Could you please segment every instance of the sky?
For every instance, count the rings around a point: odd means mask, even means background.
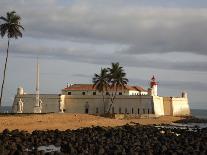
[[[159,82],[158,91],[159,96],[180,96],[182,91],[187,91],[189,98],[190,107],[198,109],[207,109],[207,103],[206,99],[207,93],[207,0],[174,0],[172,1],[160,0],[100,0],[0,0],[0,16],[6,16],[6,12],[15,10],[17,14],[22,17],[21,23],[25,29],[23,32],[23,37],[16,40],[12,38],[10,49],[3,102],[3,105],[12,105],[12,103],[18,87],[22,86],[27,93],[35,93],[35,86],[36,62],[38,57],[40,65],[40,93],[60,93],[67,83],[71,84],[78,83],[91,83],[94,73],[99,73],[101,68],[108,67],[114,62],[118,62],[123,66],[129,80],[129,85],[134,85],[143,86],[146,90],[149,86],[149,81],[153,74]],[[0,79],[2,82],[3,66],[5,60],[7,43],[7,38],[0,39]]]

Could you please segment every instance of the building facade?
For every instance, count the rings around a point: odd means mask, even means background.
[[[119,114],[144,115],[151,114],[157,116],[169,115],[176,116],[190,115],[190,111],[187,94],[183,92],[180,97],[160,97],[157,92],[158,84],[154,76],[150,80],[150,88],[147,90],[139,86],[130,86],[128,85],[124,88],[118,88],[117,92],[112,89],[102,93],[97,91],[95,87],[91,84],[75,84],[67,85],[67,87],[62,90],[61,94],[40,94],[39,97],[41,100],[41,104],[39,108],[41,108],[41,113],[47,113],[52,112],[59,113],[57,112],[66,113],[79,113],[98,114],[96,115],[102,114],[105,112],[109,112],[115,114]],[[34,113],[36,94],[26,94],[23,90],[23,88],[18,88],[18,90],[14,100],[13,105],[12,111],[15,113]],[[112,104],[110,94],[116,93],[116,97]]]

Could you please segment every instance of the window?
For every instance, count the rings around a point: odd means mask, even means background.
[[[145,109],[143,109],[143,114],[145,114]]]
[[[125,108],[125,115],[127,112],[127,108]]]
[[[121,114],[121,107],[119,107],[119,114]]]
[[[148,115],[149,113],[149,108],[148,110]]]
[[[68,92],[68,95],[71,95],[71,92]]]
[[[112,114],[114,114],[114,107],[112,107]]]
[[[106,95],[109,95],[109,92],[106,92]]]
[[[139,107],[137,113],[139,114]]]
[[[132,115],[134,112],[133,107],[131,110]]]
[[[82,95],[85,95],[85,92],[82,92]]]
[[[96,92],[93,92],[93,95],[96,95]]]
[[[122,92],[119,92],[119,95],[122,95]]]
[[[89,113],[89,109],[87,108],[85,108],[85,113],[88,114]]]
[[[96,113],[99,113],[99,110],[97,106],[96,111]]]

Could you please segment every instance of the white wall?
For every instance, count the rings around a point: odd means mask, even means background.
[[[163,116],[164,114],[163,99],[163,97],[155,96],[151,96],[153,97],[153,101],[154,111],[155,115],[159,116]]]
[[[190,108],[188,103],[188,99],[186,98],[172,98],[172,102],[173,116],[181,116],[190,115]]]
[[[42,113],[53,112],[59,112],[59,95],[57,94],[41,94],[40,97],[43,103],[42,104]],[[22,95],[16,95],[13,104],[12,110],[15,114],[17,110],[17,104],[20,98],[21,98],[24,104],[23,105],[23,113],[33,113],[33,108],[35,104],[35,94],[26,94]]]
[[[121,108],[121,113],[125,113],[125,109],[127,108],[127,113],[132,113],[132,109],[133,107],[133,112],[134,114],[138,114],[138,108],[139,110],[139,114],[144,114],[143,109],[145,110],[145,114],[147,114],[149,108],[149,113],[151,113],[155,110],[153,110],[152,101],[152,96],[129,96],[117,95],[116,99],[115,99],[110,112],[112,113],[112,109],[114,108],[114,113],[119,113],[119,108]],[[87,104],[89,105],[89,113],[91,114],[95,114],[96,112],[96,108],[100,109],[99,110],[99,112],[103,113],[103,109],[104,105],[103,103],[103,99],[101,95],[92,96],[86,95],[66,95],[65,98],[65,108],[66,112],[73,113],[85,113],[85,109]],[[109,96],[104,96],[106,97],[105,102],[106,111],[107,111],[111,103],[109,98],[107,97]]]

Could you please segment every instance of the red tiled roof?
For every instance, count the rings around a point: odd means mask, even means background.
[[[70,86],[63,89],[63,90],[72,91],[76,91],[74,90],[81,91],[95,91],[96,89],[97,88],[93,87],[93,84],[72,84],[74,85],[70,85]],[[144,92],[142,91],[146,92],[147,91],[143,88],[139,86],[132,86],[126,85],[126,89],[129,90],[140,91]],[[125,88],[118,88],[118,90],[122,90]]]

